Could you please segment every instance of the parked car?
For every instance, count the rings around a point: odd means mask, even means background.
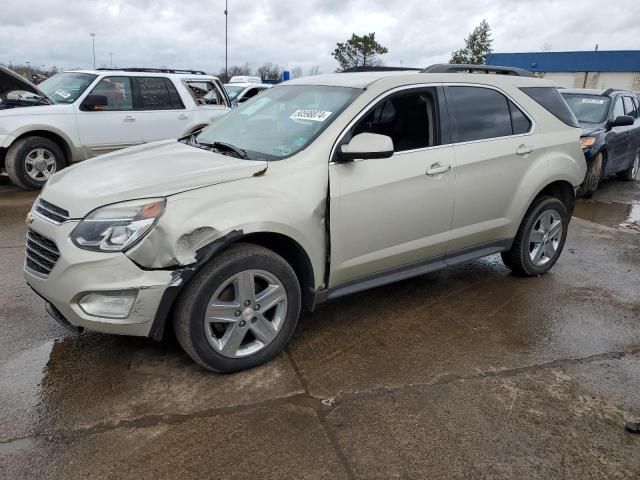
[[[15,184],[28,189],[40,189],[53,173],[72,163],[129,146],[162,139],[176,138],[200,129],[230,111],[231,104],[220,81],[204,72],[150,69],[107,69],[71,71],[58,74],[44,81],[37,87],[3,68],[0,72],[0,169],[5,169]]]
[[[581,142],[587,162],[588,170],[579,194],[585,197],[592,196],[603,177],[615,174],[622,180],[632,181],[637,178],[640,162],[640,103],[635,95],[626,91],[611,89],[605,90],[583,89],[561,89],[560,91],[578,120],[583,130]]]
[[[237,106],[237,105],[246,101],[260,93],[272,87],[270,84],[237,82],[233,83],[225,84],[224,87],[232,103]]]
[[[534,276],[546,273],[558,259],[564,244],[578,186],[585,176],[586,162],[579,145],[581,128],[550,81],[511,74],[448,73],[456,66],[443,65],[420,72],[343,73],[302,78],[274,87],[193,136],[149,144],[106,155],[53,175],[29,214],[24,276],[29,285],[45,299],[47,311],[59,322],[76,331],[86,328],[103,332],[161,338],[166,327],[172,327],[183,349],[203,368],[229,373],[258,365],[278,355],[294,331],[302,307],[312,310],[324,301],[499,252],[506,266],[517,274]]]

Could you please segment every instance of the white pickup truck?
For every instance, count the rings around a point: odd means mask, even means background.
[[[4,170],[16,185],[29,189],[40,189],[53,173],[72,163],[115,150],[147,142],[185,136],[209,124],[230,111],[231,103],[219,79],[199,71],[129,68],[68,71],[49,78],[37,87],[6,68],[0,67],[0,170]]]

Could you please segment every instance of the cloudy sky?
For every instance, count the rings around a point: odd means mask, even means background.
[[[316,64],[324,74],[333,71],[337,66],[331,55],[337,41],[345,41],[353,33],[376,32],[376,38],[390,50],[383,60],[388,65],[423,66],[448,60],[450,52],[463,46],[463,38],[485,17],[493,29],[494,51],[537,51],[545,46],[554,50],[592,50],[597,43],[600,49],[640,49],[640,0],[618,0],[611,2],[592,0],[445,0],[229,0],[229,65],[248,63],[254,68],[265,62],[272,62],[290,68],[300,66],[305,73]],[[224,0],[2,0],[0,19],[0,63],[20,64],[29,61],[34,65],[57,66],[61,68],[90,67],[92,63],[90,32],[95,32],[97,65],[109,66],[111,51],[114,66],[170,66],[180,68],[195,68],[217,73],[224,65]]]

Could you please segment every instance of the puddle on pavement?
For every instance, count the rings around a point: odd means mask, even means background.
[[[640,222],[640,204],[626,204],[609,202],[591,201],[581,201],[576,202],[575,209],[573,215],[579,218],[603,225],[611,227],[630,224],[636,222]]]

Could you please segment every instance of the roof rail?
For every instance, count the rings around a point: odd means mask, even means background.
[[[624,91],[624,90],[617,88],[610,88],[606,90],[601,94],[604,96],[608,96],[612,93],[618,91]]]
[[[532,73],[526,70],[519,68],[487,65],[455,64],[434,64],[420,71],[422,73],[480,73],[518,76],[533,77]]]
[[[137,72],[160,73],[183,74],[208,75],[206,72],[197,70],[180,69],[160,68],[141,68],[137,67],[127,68],[106,68],[102,67],[95,70],[102,71],[116,71]]]
[[[421,68],[408,67],[386,66],[357,66],[351,67],[341,71],[341,73],[367,72],[373,72],[396,71],[421,71]]]

